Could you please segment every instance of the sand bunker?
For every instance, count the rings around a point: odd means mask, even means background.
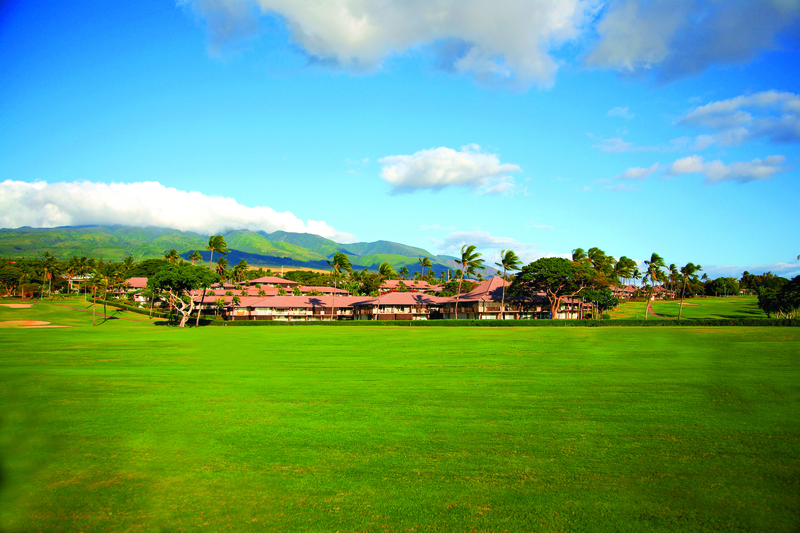
[[[33,304],[0,304],[0,306],[2,306],[12,308],[31,308]]]
[[[19,327],[24,329],[43,328],[67,328],[72,326],[60,325],[55,325],[49,324],[51,325],[39,325],[19,326]]]
[[[0,321],[0,328],[25,327],[45,327],[50,326],[51,323],[46,321],[26,320],[12,320],[10,321]]]

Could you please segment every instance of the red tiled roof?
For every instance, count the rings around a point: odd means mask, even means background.
[[[308,308],[313,307],[328,308],[332,308],[334,304],[334,297],[330,296],[277,296],[265,299],[245,305],[244,298],[241,306],[267,308]],[[335,299],[335,304],[337,308],[341,308],[352,307],[355,303],[371,299],[368,297],[337,296]]]
[[[413,292],[393,292],[384,295],[378,298],[371,298],[354,305],[439,305],[450,301],[450,298],[432,296]]]
[[[495,276],[481,282],[471,291],[460,296],[459,301],[488,301],[501,302],[503,293],[503,286],[508,287],[511,283],[504,280],[499,276]],[[454,296],[449,299],[452,303],[456,301],[456,297]]]
[[[140,289],[145,288],[147,283],[148,279],[147,277],[131,277],[126,282],[131,288]]]

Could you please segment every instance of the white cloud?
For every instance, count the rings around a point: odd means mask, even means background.
[[[697,137],[696,148],[701,149],[716,144],[720,146],[734,146],[757,139],[764,138],[779,144],[800,142],[800,96],[790,92],[767,91],[710,103],[694,109],[678,121],[678,125],[695,127],[712,131],[713,135],[701,135]]]
[[[388,57],[414,49],[433,54],[439,67],[451,71],[468,73],[485,82],[501,82],[527,87],[534,83],[545,86],[551,85],[558,65],[549,53],[551,48],[577,37],[596,9],[599,0],[500,0],[490,3],[480,0],[405,0],[401,2],[386,2],[382,0],[334,0],[322,2],[315,0],[178,0],[179,5],[189,6],[207,25],[211,50],[217,49],[226,42],[240,38],[240,31],[251,37],[259,14],[279,15],[289,32],[291,40],[313,59],[354,71],[375,70]]]
[[[586,58],[586,65],[594,67],[611,68],[628,73],[653,73],[658,80],[665,82],[700,73],[715,64],[740,64],[752,60],[760,51],[775,48],[776,39],[785,32],[795,31],[800,17],[800,3],[796,0],[766,0],[758,1],[736,0],[725,2],[702,0],[654,0],[647,2],[636,0],[620,0],[612,3],[608,13],[596,26],[600,37],[598,45]]]
[[[401,193],[424,189],[440,190],[450,186],[463,186],[473,188],[481,194],[506,194],[514,190],[513,178],[508,173],[522,171],[518,165],[505,163],[501,163],[497,155],[493,154],[483,153],[478,145],[473,144],[463,147],[458,151],[444,147],[420,151],[410,155],[388,156],[377,160],[382,166],[381,177],[392,186],[392,193]]]
[[[599,139],[599,143],[592,146],[605,152],[614,153],[641,152],[665,152],[679,150],[685,142],[685,138],[680,138],[672,140],[669,145],[643,146],[637,146],[630,142],[626,141],[619,137],[604,139]],[[590,138],[598,139],[598,138],[589,133]]]
[[[620,153],[634,151],[636,150],[632,143],[624,141],[620,138],[612,138],[608,139],[601,139],[599,144],[593,145],[593,148],[597,148],[603,151],[613,153]]]
[[[607,116],[612,117],[619,117],[628,120],[632,119],[635,115],[629,111],[629,107],[615,107],[607,112]]]
[[[692,173],[701,173],[705,169],[705,165],[701,156],[697,155],[694,155],[676,160],[670,167],[669,174],[674,175],[678,175]]]
[[[678,175],[698,173],[704,175],[706,184],[713,184],[728,181],[736,181],[740,183],[769,179],[775,175],[789,171],[791,167],[785,165],[786,157],[779,155],[770,156],[763,159],[755,159],[749,162],[734,162],[727,165],[718,160],[706,163],[699,155],[695,155],[677,160],[669,167],[668,174],[673,175]]]
[[[188,192],[166,187],[156,182],[114,183],[96,183],[85,181],[50,183],[41,181],[29,182],[6,180],[0,184],[0,227],[14,228],[22,226],[45,227],[98,224],[105,225],[119,224],[123,225],[164,227],[210,235],[236,229],[262,230],[269,232],[280,230],[317,234],[340,242],[355,241],[352,236],[334,229],[324,222],[312,220],[303,221],[290,212],[277,212],[267,206],[245,207],[232,198],[207,196],[199,192]]]
[[[542,257],[556,256],[556,254],[544,252],[539,249],[541,245],[530,243],[523,243],[512,238],[496,236],[482,230],[454,232],[448,235],[442,240],[432,240],[438,247],[439,253],[459,257],[463,245],[475,245],[487,265],[494,266],[494,262],[500,262],[500,251],[512,249],[520,258],[525,265]]]
[[[534,229],[538,229],[550,231],[554,228],[550,225],[545,225],[537,224],[533,221],[529,221],[531,222],[527,225],[527,228]]]
[[[637,167],[628,168],[628,169],[614,178],[618,180],[642,180],[648,177],[658,170],[660,163],[656,163],[647,168]]]

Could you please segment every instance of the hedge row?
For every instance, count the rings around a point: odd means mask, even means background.
[[[654,327],[729,326],[754,326],[758,327],[777,326],[800,327],[800,319],[792,319],[743,318],[741,319],[700,319],[672,320],[658,319],[646,320],[640,319],[596,320],[553,320],[549,319],[531,320],[441,320],[401,321],[338,321],[334,322],[278,321],[212,321],[209,325],[242,327],[259,326],[309,326],[352,327],[394,326],[419,327]]]

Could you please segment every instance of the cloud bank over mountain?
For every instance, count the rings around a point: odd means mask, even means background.
[[[302,220],[290,212],[279,213],[267,206],[249,207],[241,205],[233,198],[208,196],[199,192],[188,192],[167,187],[157,182],[113,183],[96,183],[85,181],[49,183],[43,181],[27,182],[7,180],[0,183],[0,227],[13,228],[24,226],[47,227],[78,225],[120,225],[165,227],[209,235],[237,229],[262,230],[268,232],[280,230],[315,234],[341,242],[354,241],[353,236],[335,229],[322,221]]]

